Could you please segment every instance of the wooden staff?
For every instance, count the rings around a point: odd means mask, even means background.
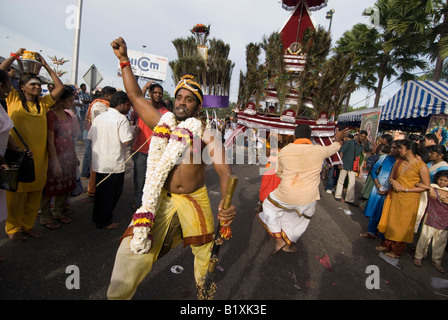
[[[213,247],[211,253],[210,261],[206,275],[204,279],[204,284],[199,288],[198,297],[199,300],[213,300],[216,289],[216,285],[213,280],[214,276],[215,267],[218,260],[218,256],[219,250],[223,242],[223,239],[229,239],[231,234],[230,226],[223,226],[223,223],[220,223],[217,228],[215,234]],[[234,175],[230,175],[228,179],[226,193],[222,207],[223,210],[228,209],[231,205],[232,198],[238,182],[238,177]]]

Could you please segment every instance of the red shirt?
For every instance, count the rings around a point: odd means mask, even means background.
[[[145,143],[148,138],[152,135],[153,131],[139,118],[138,117],[137,126],[139,129],[140,127],[140,132],[136,138],[132,147],[132,151],[136,151],[141,145],[143,145],[138,152],[144,153],[148,153],[150,140],[146,143]],[[162,114],[162,115],[169,111],[169,110],[163,107],[157,110]]]

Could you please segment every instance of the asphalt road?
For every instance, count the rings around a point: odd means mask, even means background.
[[[272,254],[274,243],[256,217],[254,210],[257,202],[260,183],[260,165],[232,165],[233,173],[240,177],[233,201],[239,214],[232,225],[233,237],[222,245],[216,271],[217,292],[214,299],[221,301],[241,301],[350,300],[448,300],[448,288],[436,289],[431,284],[431,277],[448,278],[434,269],[429,260],[424,260],[421,269],[412,264],[412,244],[401,258],[397,267],[381,259],[375,248],[379,240],[360,238],[359,233],[366,230],[368,221],[359,207],[352,207],[342,202],[336,202],[331,195],[326,194],[321,183],[321,199],[316,206],[316,212],[307,230],[297,244],[298,252]],[[71,208],[76,211],[71,215],[72,224],[64,225],[58,230],[48,230],[36,223],[35,229],[43,232],[41,239],[28,239],[20,243],[10,241],[4,231],[4,220],[0,225],[0,252],[8,257],[7,261],[0,264],[0,300],[106,300],[106,294],[120,237],[132,218],[132,162],[128,164],[124,191],[114,214],[116,221],[120,223],[119,228],[112,230],[96,229],[91,219],[93,199],[84,194],[71,199]],[[193,256],[190,249],[179,246],[155,263],[153,269],[139,287],[133,300],[196,300],[196,291],[193,275]],[[219,199],[219,183],[211,165],[208,170],[207,184],[212,205],[216,209]],[[327,255],[332,269],[326,269],[319,259]],[[442,265],[448,270],[447,258]],[[357,186],[359,192],[362,184],[359,180]],[[83,144],[78,144],[80,155]],[[350,216],[343,209],[350,209]],[[73,279],[79,274],[79,282]],[[79,283],[79,289],[73,286]]]

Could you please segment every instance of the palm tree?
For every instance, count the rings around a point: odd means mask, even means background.
[[[372,65],[376,65],[372,59],[380,49],[377,41],[375,41],[376,35],[374,31],[367,28],[365,24],[357,24],[352,29],[345,32],[340,39],[336,42],[336,46],[333,48],[333,52],[340,55],[352,55],[352,67],[350,68],[347,81],[355,87],[355,90],[359,88],[365,88],[369,90],[376,90],[375,84],[377,80],[373,71]],[[347,112],[349,100],[350,100],[351,92],[349,92],[346,101],[346,103],[342,111]],[[377,44],[376,46],[372,45],[373,43]]]
[[[420,43],[424,45],[420,52],[428,57],[432,63],[435,61],[434,75],[433,80],[438,82],[440,79],[444,61],[448,56],[448,6],[445,0],[390,0],[390,8],[391,14],[387,26],[388,30],[396,33],[396,37],[388,42],[387,47],[398,46],[397,42],[401,42],[405,41],[413,43]]]
[[[342,48],[342,51],[347,50],[351,47],[355,55],[354,62],[356,66],[355,71],[360,74],[359,82],[363,85],[370,87],[374,77],[376,81],[374,108],[378,106],[384,81],[389,80],[395,76],[403,83],[407,81],[417,79],[413,72],[417,67],[422,69],[426,67],[426,62],[419,58],[420,44],[416,41],[410,41],[398,38],[396,32],[387,28],[389,20],[394,13],[391,7],[391,0],[378,0],[375,4],[375,10],[377,10],[379,18],[375,28],[370,28],[364,24],[356,24],[352,30],[352,34],[357,34],[356,42],[352,42],[346,48]],[[387,45],[394,39],[394,46]],[[340,42],[340,46],[347,45],[347,42]]]
[[[433,80],[434,82],[434,78],[435,68],[433,69],[431,69],[426,72],[421,76],[417,79],[420,80],[425,81],[429,81]],[[448,61],[446,60],[445,60],[443,65],[440,77],[440,79],[438,80],[448,82]]]

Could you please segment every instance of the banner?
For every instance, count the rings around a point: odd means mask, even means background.
[[[138,51],[128,50],[128,54],[133,72],[135,76],[137,76],[156,80],[165,81],[167,72],[168,62],[168,58],[151,54],[143,53]],[[121,69],[118,62],[118,70],[117,75],[121,77]]]
[[[376,138],[379,126],[380,116],[380,111],[377,112],[367,113],[362,116],[361,121],[360,130],[365,130],[367,133],[367,140],[369,141],[369,145],[373,147],[375,146],[376,142]]]
[[[448,144],[448,116],[444,114],[440,114],[436,115],[432,115],[428,125],[428,128],[426,134],[427,134],[431,133],[436,135],[439,140],[439,143],[447,148]]]
[[[206,95],[205,95],[203,97],[203,102],[202,107],[205,108],[225,108],[229,107],[229,96]]]

